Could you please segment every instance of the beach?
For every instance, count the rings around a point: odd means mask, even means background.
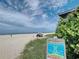
[[[31,41],[36,39],[37,38],[35,33],[33,34],[21,34],[11,35],[13,36],[9,35],[0,35],[0,59],[16,59],[20,54],[23,50],[26,44],[27,44]],[[43,35],[49,34],[47,33],[43,33]]]

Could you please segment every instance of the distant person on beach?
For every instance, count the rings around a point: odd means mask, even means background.
[[[12,39],[12,35],[11,33],[11,37]]]

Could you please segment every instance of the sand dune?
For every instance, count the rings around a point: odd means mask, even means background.
[[[16,59],[17,55],[18,57],[19,55],[22,51],[25,45],[26,44],[32,40],[34,40],[36,38],[36,34],[20,34],[16,35],[12,35],[12,38],[11,35],[0,35],[0,59]],[[46,34],[48,33],[44,33],[44,35]]]

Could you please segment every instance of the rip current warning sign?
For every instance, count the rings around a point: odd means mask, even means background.
[[[65,46],[65,41],[62,39],[54,38],[50,38],[49,40],[48,38],[47,45],[47,59],[66,59],[66,55]]]

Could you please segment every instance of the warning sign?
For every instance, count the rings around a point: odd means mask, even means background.
[[[65,41],[62,39],[55,38],[52,38],[48,39],[47,43],[48,41],[47,46],[47,59],[66,59],[65,46]]]

